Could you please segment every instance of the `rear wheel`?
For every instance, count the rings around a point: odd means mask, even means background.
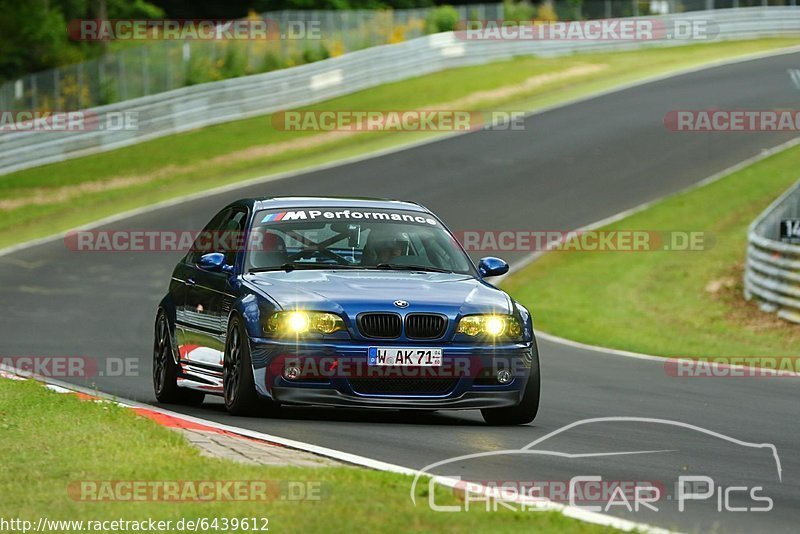
[[[226,408],[231,415],[255,415],[259,413],[271,413],[278,409],[278,404],[273,401],[260,398],[256,391],[251,360],[249,339],[242,323],[238,317],[233,317],[229,323],[223,365],[223,395]]]
[[[538,348],[534,337],[532,345],[532,362],[527,384],[524,390],[522,400],[518,405],[504,408],[481,409],[481,413],[486,423],[490,425],[502,426],[527,424],[534,420],[538,412],[540,397],[540,369],[539,365]]]
[[[177,384],[178,368],[173,355],[173,350],[168,321],[165,313],[160,309],[156,319],[154,337],[153,362],[153,382],[155,395],[158,401],[164,403],[183,404],[197,406],[202,404],[205,396],[204,392],[181,388]]]

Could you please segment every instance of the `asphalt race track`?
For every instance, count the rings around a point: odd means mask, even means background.
[[[660,482],[670,488],[680,474],[710,475],[719,486],[758,486],[775,501],[772,512],[718,512],[718,498],[689,502],[681,513],[674,499],[659,501],[659,512],[609,511],[642,522],[692,531],[796,531],[800,515],[800,427],[797,416],[797,380],[787,378],[694,379],[669,377],[661,363],[596,353],[540,340],[544,397],[538,419],[530,426],[503,428],[484,427],[478,412],[440,412],[429,415],[291,408],[279,419],[229,417],[216,399],[186,413],[415,468],[458,455],[519,448],[569,423],[592,417],[622,416],[669,419],[694,425],[747,442],[775,444],[782,464],[782,482],[769,449],[748,447],[687,428],[644,422],[602,422],[576,427],[541,444],[538,448],[573,454],[631,451],[668,451],[633,455],[583,457],[509,454],[461,461],[438,469],[438,473],[479,480],[565,481],[576,475],[601,475],[604,480]],[[108,225],[108,229],[199,230],[222,205],[238,197],[284,195],[378,196],[420,201],[437,213],[454,229],[569,230],[678,190],[793,137],[791,133],[678,133],[667,130],[661,120],[673,109],[752,109],[795,108],[800,98],[786,71],[800,66],[800,52],[727,65],[646,84],[529,117],[524,131],[481,131],[363,161],[262,184],[153,211]],[[75,253],[58,240],[0,257],[0,291],[2,355],[83,355],[96,358],[140,358],[139,377],[99,377],[91,380],[101,391],[153,403],[150,373],[154,311],[180,253]],[[513,263],[525,253],[506,254]],[[731,504],[742,504],[742,497],[732,496]]]

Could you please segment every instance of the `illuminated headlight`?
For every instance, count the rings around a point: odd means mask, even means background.
[[[508,315],[470,315],[462,318],[458,324],[457,333],[464,334],[472,337],[481,335],[493,338],[506,337],[515,339],[520,337],[521,331],[521,327],[519,322],[514,316]]]
[[[309,332],[327,334],[346,329],[342,318],[335,314],[325,312],[303,311],[284,311],[274,313],[268,320],[266,329],[270,333],[281,335],[298,335]]]

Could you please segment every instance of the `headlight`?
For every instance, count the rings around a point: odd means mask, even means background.
[[[521,333],[521,327],[519,322],[514,316],[508,315],[470,315],[462,318],[458,324],[457,333],[464,334],[472,337],[481,335],[493,338],[507,337],[508,338],[519,338]]]
[[[303,311],[283,311],[272,314],[268,320],[266,328],[267,332],[279,335],[297,335],[309,332],[315,332],[325,334],[330,334],[339,330],[345,330],[345,326],[342,318],[335,314],[325,312]]]

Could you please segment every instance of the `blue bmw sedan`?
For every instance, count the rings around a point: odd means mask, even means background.
[[[495,257],[482,258],[476,266],[439,217],[416,203],[385,200],[301,197],[239,200],[220,210],[197,236],[193,246],[174,268],[167,294],[159,304],[155,323],[153,377],[155,393],[159,402],[201,404],[206,394],[221,395],[230,414],[273,414],[283,405],[308,405],[415,410],[480,409],[486,423],[498,425],[525,424],[536,418],[540,392],[539,356],[529,311],[486,280],[508,272],[508,264]]]

